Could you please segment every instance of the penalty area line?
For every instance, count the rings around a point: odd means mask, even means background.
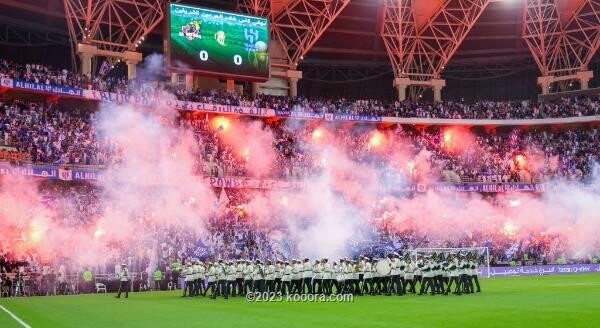
[[[4,307],[5,306],[0,305],[0,309],[1,309],[5,312],[22,326],[25,328],[32,328],[31,326],[26,323],[10,311]]]

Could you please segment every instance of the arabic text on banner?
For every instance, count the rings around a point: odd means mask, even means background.
[[[12,87],[16,89],[20,89],[36,91],[55,94],[62,95],[70,96],[83,97],[83,90],[79,88],[74,88],[66,86],[53,85],[23,81],[19,80],[13,80],[13,84]]]

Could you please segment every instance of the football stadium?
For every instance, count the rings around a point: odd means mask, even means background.
[[[109,327],[478,327],[599,327],[600,295],[600,0],[0,0],[0,328]]]

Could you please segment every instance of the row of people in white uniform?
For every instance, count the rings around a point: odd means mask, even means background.
[[[182,273],[185,278],[184,296],[206,295],[210,289],[212,297],[244,295],[249,292],[312,293],[333,293],[335,288],[335,293],[374,294],[396,294],[401,295],[409,292],[422,294],[427,292],[445,294],[451,291],[451,285],[455,286],[454,293],[473,292],[472,281],[476,281],[478,292],[480,289],[474,259],[456,256],[446,258],[442,256],[420,259],[415,262],[407,257],[401,257],[394,253],[383,259],[370,259],[362,256],[357,260],[341,259],[337,262],[331,262],[326,258],[312,261],[307,258],[300,260],[293,259],[289,261],[280,260],[263,263],[259,260],[218,261],[205,263],[195,260],[186,265]],[[420,290],[415,289],[420,283]]]

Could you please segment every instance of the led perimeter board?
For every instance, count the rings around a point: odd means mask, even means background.
[[[269,24],[268,19],[191,6],[170,3],[166,31],[166,45],[167,63],[171,70],[182,72],[197,72],[201,74],[226,78],[256,81],[267,81],[270,76],[270,63],[268,51],[269,45]]]

